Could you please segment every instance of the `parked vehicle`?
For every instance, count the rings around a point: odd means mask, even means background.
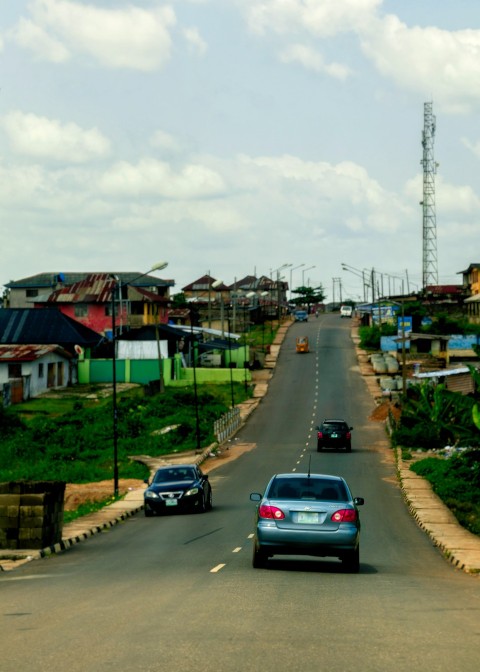
[[[294,318],[296,322],[307,322],[308,320],[308,314],[306,310],[296,310],[294,313]]]
[[[319,452],[323,450],[323,448],[344,448],[347,452],[351,452],[351,432],[353,429],[345,420],[339,419],[325,419],[317,428],[317,451]]]
[[[352,306],[347,305],[343,305],[340,309],[340,315],[343,319],[345,317],[350,319],[353,315],[353,310]]]
[[[296,338],[296,352],[299,353],[308,353],[309,351],[309,344],[308,337],[304,336],[301,336]]]
[[[144,512],[147,517],[168,512],[183,511],[197,512],[202,513],[212,508],[212,490],[208,479],[208,475],[204,474],[196,464],[183,464],[185,465],[160,467],[155,473],[150,483],[148,479],[144,482],[149,485],[144,492]]]
[[[252,493],[249,499],[259,503],[256,508],[252,563],[254,568],[266,567],[269,558],[278,555],[305,555],[321,557],[331,556],[339,558],[347,571],[358,573],[360,565],[360,521],[357,507],[364,504],[364,499],[360,497],[353,497],[347,483],[342,477],[324,474],[290,473],[272,475],[263,495],[259,493]]]

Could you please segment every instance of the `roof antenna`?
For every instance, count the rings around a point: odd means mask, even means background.
[[[311,472],[311,456],[310,454],[309,459],[308,474],[308,478],[310,478]]]

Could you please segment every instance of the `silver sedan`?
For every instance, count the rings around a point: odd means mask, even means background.
[[[353,497],[345,480],[338,476],[323,474],[288,473],[274,475],[270,480],[263,495],[259,493],[251,493],[250,499],[258,503],[255,516],[255,528],[253,546],[253,568],[265,567],[269,558],[275,555],[306,555],[324,557],[330,556],[339,558],[347,571],[358,573],[360,566],[359,546],[360,538],[360,519],[357,507],[364,504],[363,497]]]

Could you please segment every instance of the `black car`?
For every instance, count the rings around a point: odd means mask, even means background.
[[[323,448],[344,448],[347,452],[351,452],[351,431],[353,427],[349,426],[346,421],[339,419],[325,419],[320,426],[317,427],[317,451],[319,452],[323,450]]]
[[[145,516],[149,517],[155,514],[160,514],[168,512],[185,511],[202,513],[212,508],[212,490],[208,479],[208,475],[204,474],[196,464],[184,464],[176,466],[172,465],[161,467],[156,471],[151,481],[145,481],[148,485],[144,493],[144,508]]]

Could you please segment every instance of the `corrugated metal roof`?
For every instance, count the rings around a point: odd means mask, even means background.
[[[107,277],[116,277],[122,284],[134,282],[135,285],[168,287],[176,285],[173,279],[160,279],[150,275],[137,272],[52,272],[50,273],[42,273],[7,283],[4,287],[11,288],[51,288],[53,291],[61,285],[70,285],[81,282],[90,276]],[[58,279],[62,276],[61,280]]]
[[[42,345],[29,344],[27,345],[0,345],[0,361],[4,362],[23,361],[34,361],[42,357],[51,353],[56,353],[66,358],[72,358],[71,354],[54,344],[50,345],[46,344]]]
[[[102,338],[99,334],[55,309],[8,308],[10,309],[0,309],[0,344],[56,344],[67,346],[79,345],[89,347],[98,344]]]

